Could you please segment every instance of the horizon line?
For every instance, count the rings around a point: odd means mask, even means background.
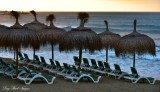
[[[112,13],[117,12],[121,12],[119,13],[123,12],[121,13],[126,12],[134,12],[132,13],[136,12],[134,13],[138,12],[136,13],[140,12],[144,13],[147,12],[145,13],[149,12],[154,13],[155,12],[156,13],[160,13],[160,11],[38,11],[34,10],[37,12],[112,12],[110,13],[114,12]],[[11,11],[13,10],[0,10],[0,12],[5,12],[8,11],[6,12]],[[25,11],[15,10],[13,11],[26,12],[30,12],[32,10],[28,11]]]

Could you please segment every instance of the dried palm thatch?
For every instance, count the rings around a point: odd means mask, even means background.
[[[99,36],[93,31],[90,28],[84,27],[84,25],[87,21],[89,17],[89,14],[87,13],[80,13],[79,12],[78,17],[81,21],[80,22],[80,26],[76,28],[70,29],[72,30],[67,32],[63,35],[62,36],[59,43],[59,47],[60,51],[71,51],[76,49],[79,50],[79,68],[82,60],[82,49],[87,49],[91,52],[95,51],[96,50],[100,50],[102,47],[101,40]]]
[[[46,17],[46,21],[49,22],[50,22],[50,26],[47,27],[39,31],[38,34],[42,36],[39,36],[43,38],[41,39],[45,38],[44,41],[44,43],[49,42],[47,43],[51,44],[52,48],[52,58],[54,61],[54,53],[53,55],[54,51],[54,45],[56,45],[59,41],[60,37],[66,32],[65,30],[57,27],[53,24],[53,22],[55,19],[54,15],[52,14],[50,14],[50,15]]]
[[[34,17],[35,20],[34,21],[30,23],[24,24],[24,27],[28,27],[28,28],[33,30],[38,31],[42,29],[47,27],[45,24],[41,23],[37,20],[37,15],[35,11],[33,10],[29,12],[32,13]]]
[[[47,27],[45,24],[41,23],[37,20],[37,16],[35,15],[37,15],[35,11],[33,10],[29,12],[32,13],[35,19],[34,21],[30,23],[24,24],[24,27],[26,27],[33,30],[34,31],[40,31],[42,29]],[[44,43],[45,38],[42,38],[41,36],[40,42],[43,43]],[[33,61],[34,59],[35,54],[35,50],[34,48],[33,55]]]
[[[16,21],[16,23],[12,26],[6,29],[2,32],[1,31],[0,38],[0,46],[7,48],[10,48],[16,50],[16,63],[17,67],[16,72],[18,75],[18,50],[22,47],[28,47],[28,46],[36,48],[34,49],[39,49],[40,45],[39,47],[39,39],[38,35],[35,34],[35,32],[27,28],[20,25],[18,21],[19,16],[20,16],[18,12],[14,11],[11,11],[11,15],[15,17]]]
[[[99,35],[101,39],[102,45],[106,50],[106,62],[108,62],[108,49],[114,49],[118,40],[120,39],[120,35],[119,34],[115,34],[115,33],[109,31],[108,24],[108,23],[106,20],[104,21],[106,26],[106,31],[103,32],[99,34]]]
[[[96,50],[100,50],[101,48],[101,43],[100,38],[95,32],[88,28],[81,29],[75,28],[76,29],[71,29],[71,31],[69,31],[63,35],[62,36],[60,42],[60,51],[68,51],[83,49],[88,49],[91,53],[95,51]]]
[[[133,54],[134,56],[133,63],[133,67],[135,67],[135,54],[141,55],[144,54],[150,54],[154,56],[155,55],[156,55],[155,43],[153,39],[148,36],[137,32],[136,29],[136,18],[134,21],[134,31],[131,33],[127,35],[123,36],[117,44],[116,50],[116,54],[117,56],[129,54]]]

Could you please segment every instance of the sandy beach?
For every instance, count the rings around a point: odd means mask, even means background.
[[[78,83],[77,84],[73,83],[69,80],[65,80],[62,78],[56,78],[53,84],[49,85],[47,83],[39,81],[33,82],[33,83],[29,85],[25,85],[23,81],[15,80],[10,78],[4,77],[6,76],[1,76],[0,79],[0,88],[1,92],[36,92],[160,92],[160,83],[158,82],[157,82],[153,85],[146,83],[140,83],[134,84],[129,81],[115,79],[110,77],[105,77],[105,76],[101,78],[100,82],[97,84],[91,83],[93,82],[85,81],[81,81]]]
[[[2,76],[1,74],[0,79],[0,92],[55,92],[53,91],[60,92],[160,92],[160,81],[155,81],[157,82],[153,85],[146,82],[141,81],[141,82],[135,84],[130,82],[130,81],[122,79],[116,79],[112,77],[110,77],[102,76],[99,83],[95,84],[90,81],[81,81],[77,83],[72,83],[71,80],[66,80],[61,77],[58,76],[55,80],[53,84],[50,85],[43,81],[35,81],[29,85],[27,85],[23,82],[25,81],[21,81],[14,79],[12,79],[6,76]],[[11,62],[11,60],[9,59],[5,59],[6,62]]]

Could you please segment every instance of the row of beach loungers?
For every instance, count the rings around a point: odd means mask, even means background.
[[[96,64],[96,61],[95,59],[90,59],[91,63],[91,65],[89,64],[89,60],[87,58],[83,58],[83,65],[82,63],[81,68],[87,70],[97,73],[108,76],[113,76],[117,79],[119,79],[123,78],[127,80],[131,80],[132,83],[136,83],[141,80],[147,80],[149,84],[155,84],[156,79],[151,77],[140,76],[138,73],[136,68],[132,67],[131,66],[131,70],[132,74],[130,74],[121,70],[120,66],[118,64],[114,64],[114,68],[115,68],[114,70],[110,68],[110,67],[109,63],[100,61],[99,62],[98,60]],[[78,58],[79,57],[75,56],[73,57],[76,65],[78,65]],[[97,64],[98,63],[98,66]]]
[[[17,79],[21,80],[25,82],[25,84],[29,84],[33,82],[31,81],[38,80],[42,80],[42,79],[46,81],[48,84],[52,84],[54,80],[57,77],[50,75],[43,75],[39,72],[35,72],[27,68],[29,66],[33,66],[35,68],[42,70],[46,70],[50,73],[52,73],[56,75],[60,75],[64,77],[64,79],[68,79],[73,80],[71,81],[75,83],[79,82],[80,79],[84,79],[91,80],[95,83],[98,83],[101,77],[101,76],[96,75],[88,73],[79,72],[76,67],[73,66],[71,70],[71,67],[70,69],[68,64],[64,63],[64,64],[63,68],[57,60],[55,65],[53,61],[52,60],[52,65],[50,65],[46,63],[46,67],[42,62],[39,63],[31,61],[28,61],[21,58],[20,60],[19,60],[21,64],[26,64],[25,67],[20,67],[19,65],[18,71],[19,71]],[[1,58],[0,61],[1,61],[0,63],[1,67],[0,71],[4,71],[0,74],[6,75],[6,73],[10,74],[6,76],[10,76],[12,77],[10,78],[16,79],[16,69],[15,65],[4,62]],[[13,69],[8,69],[8,67],[11,68]],[[28,56],[26,53],[25,56],[26,54],[28,58]],[[28,62],[28,64],[25,63]],[[5,66],[6,65],[8,66]],[[13,66],[15,67],[12,67]]]
[[[39,58],[39,56],[35,55],[35,59],[34,61],[29,59],[28,55],[25,53],[22,54],[21,52],[18,53],[19,57],[19,63],[25,66],[21,67],[23,66],[19,66],[18,70],[19,72],[17,79],[21,80],[25,82],[25,84],[29,84],[33,81],[38,79],[42,80],[42,79],[46,81],[48,84],[52,84],[56,76],[61,76],[65,79],[70,80],[72,80],[73,83],[77,83],[78,82],[82,79],[85,80],[90,80],[94,82],[92,83],[98,83],[102,76],[100,75],[113,76],[117,79],[119,79],[123,78],[129,80],[131,80],[132,83],[136,83],[140,80],[147,80],[148,83],[153,84],[154,84],[156,80],[155,78],[147,77],[140,76],[137,71],[136,68],[131,67],[131,70],[132,74],[128,74],[127,72],[123,72],[118,64],[114,64],[115,70],[111,69],[109,63],[104,62],[100,61],[96,61],[95,59],[90,59],[91,64],[90,66],[89,59],[85,58],[83,58],[83,63],[81,66],[81,70],[84,70],[82,71],[78,70],[77,68],[79,61],[78,63],[78,58],[77,56],[73,56],[75,63],[74,65],[70,65],[64,62],[62,67],[58,60],[53,61],[52,59],[48,59],[50,60],[50,64],[46,63],[44,56]],[[3,74],[9,76],[14,79],[16,78],[15,67],[16,66],[12,64],[8,64],[1,59],[0,60],[0,74]],[[43,75],[43,74],[39,72],[35,72],[27,68],[30,66],[41,71],[41,70],[48,71],[48,73],[51,75]],[[52,75],[50,74],[54,74],[54,76]],[[98,62],[98,66],[97,64]]]
[[[33,71],[24,66],[19,66],[18,69],[18,76],[16,77],[16,66],[14,64],[8,63],[5,62],[5,60],[4,62],[2,58],[0,58],[0,74],[2,75],[12,77],[10,78],[14,79],[18,78],[16,79],[22,80],[26,83],[24,84],[29,84],[34,80],[43,80],[41,79],[45,80],[48,84],[53,84],[53,82],[56,77],[49,75],[43,75],[39,72]]]

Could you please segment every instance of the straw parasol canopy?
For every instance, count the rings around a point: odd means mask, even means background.
[[[120,35],[119,34],[115,34],[115,33],[109,31],[108,24],[108,23],[106,20],[104,21],[106,26],[106,31],[102,32],[103,33],[99,33],[99,37],[100,36],[103,47],[106,49],[106,62],[108,62],[108,49],[114,49],[116,45],[115,45],[120,38]]]
[[[0,24],[0,34],[5,31],[3,30],[7,28],[7,27],[3,25]]]
[[[8,48],[16,50],[16,66],[17,66],[16,70],[16,74],[18,74],[18,52],[21,47],[25,47],[23,48],[30,47],[34,47],[35,49],[39,49],[40,45],[39,47],[39,39],[38,35],[35,34],[35,32],[27,28],[20,25],[18,21],[19,16],[20,16],[18,12],[14,11],[11,11],[10,15],[11,14],[14,18],[15,16],[16,22],[13,26],[12,26],[6,29],[2,32],[1,31],[0,38],[0,46],[7,48]]]
[[[90,28],[84,27],[84,24],[88,21],[89,15],[88,13],[82,12],[78,14],[78,19],[80,19],[80,26],[76,28],[72,28],[71,31],[66,32],[61,38],[59,43],[59,47],[60,51],[71,51],[76,49],[79,50],[79,69],[82,61],[82,49],[88,49],[91,53],[96,50],[100,50],[102,47],[101,40],[99,36],[93,31]]]
[[[56,19],[54,15],[52,14],[50,14],[50,15],[46,17],[46,21],[49,22],[50,22],[50,26],[47,27],[41,30],[39,30],[41,31],[37,33],[43,36],[40,37],[45,38],[44,43],[46,43],[46,42],[50,44],[51,44],[52,50],[52,59],[54,62],[54,45],[56,45],[59,41],[60,37],[66,32],[65,30],[57,27],[53,24],[53,21]]]
[[[32,14],[33,14],[34,17],[34,21],[23,25],[23,26],[28,28],[34,31],[40,31],[42,29],[47,27],[48,26],[42,23],[37,20],[37,15],[35,11],[33,10],[29,12]],[[43,39],[40,39],[40,42],[43,43],[44,42],[44,38],[40,37]],[[33,56],[33,61],[34,59],[35,53],[35,49],[33,48],[34,49]]]
[[[133,61],[133,67],[135,67],[135,54],[141,55],[144,54],[150,54],[154,56],[156,55],[155,43],[153,39],[148,36],[137,32],[136,30],[136,26],[137,22],[135,18],[134,23],[134,31],[131,33],[122,37],[120,40],[120,41],[117,42],[116,53],[117,56],[129,54],[132,54],[134,56]]]
[[[28,27],[28,28],[33,30],[38,31],[42,29],[48,27],[46,25],[42,23],[37,20],[37,15],[35,11],[34,10],[30,11],[31,15],[32,13],[34,17],[34,21],[23,25],[24,27]]]

